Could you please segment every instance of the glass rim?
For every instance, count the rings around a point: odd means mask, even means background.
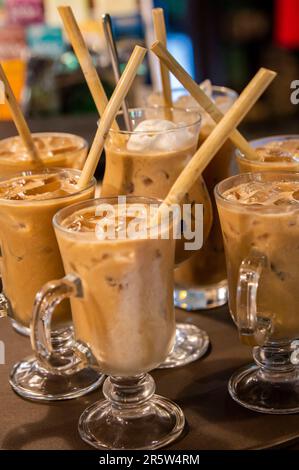
[[[283,140],[281,141],[290,140],[295,140],[295,139],[299,140],[299,134],[274,134],[272,135],[266,136],[250,140],[249,141],[250,144],[256,144],[259,142],[265,142],[265,143],[278,140]],[[264,166],[270,165],[274,166],[283,164],[285,166],[290,166],[295,164],[299,164],[299,161],[281,162],[270,162],[257,160],[252,163],[259,165]],[[240,149],[236,148],[235,151],[235,155],[238,160],[240,160],[251,163],[253,161],[247,157],[242,153]],[[252,146],[255,148],[257,147]]]
[[[38,175],[62,173],[69,172],[79,176],[82,174],[81,170],[74,169],[68,168],[51,167],[38,170],[28,170],[20,172],[15,173],[9,176],[0,178],[0,186],[4,183],[12,180]],[[5,204],[18,205],[28,205],[46,203],[53,201],[66,199],[71,197],[76,196],[90,189],[91,187],[96,186],[96,180],[94,176],[90,181],[87,186],[82,189],[79,189],[75,192],[66,195],[45,199],[15,200],[3,198],[0,197],[0,204],[5,202]]]
[[[59,210],[53,217],[53,223],[54,227],[61,232],[66,233],[71,236],[75,236],[87,232],[79,232],[71,231],[60,224],[66,219],[65,214],[72,215],[77,211],[82,209],[96,206],[97,207],[104,203],[114,202],[118,203],[119,196],[104,196],[102,197],[94,198],[72,204]],[[162,204],[163,200],[158,198],[142,196],[132,195],[126,195],[126,202],[135,201],[150,201],[150,203],[156,203]],[[110,242],[115,240],[107,240],[102,241]]]
[[[65,132],[53,131],[54,132],[48,131],[44,131],[46,132],[33,132],[30,134],[34,137],[45,136],[59,136],[63,137],[74,138],[75,137],[79,142],[80,140],[80,145],[77,146],[76,151],[81,150],[85,148],[88,148],[88,144],[87,140],[80,136],[79,135]],[[7,137],[0,139],[0,143],[8,140],[17,138],[21,140],[20,136],[18,135],[15,135]],[[64,152],[64,154],[75,152],[73,150],[69,152]]]
[[[226,86],[218,85],[213,85],[212,83],[211,87],[213,92],[214,91],[224,93],[235,96],[236,97],[239,95],[237,91],[232,88]],[[171,88],[171,92],[176,92],[180,91],[185,92],[185,93],[186,94],[181,96],[186,96],[190,95],[191,96],[190,92],[185,88],[183,86],[181,87],[177,87]],[[156,90],[152,93],[162,95],[162,90]]]
[[[197,118],[194,122],[186,124],[179,125],[175,128],[166,130],[146,131],[139,131],[133,130],[131,131],[127,130],[109,128],[109,133],[116,135],[134,135],[132,134],[145,135],[152,134],[157,135],[176,132],[178,130],[190,128],[190,127],[200,125],[202,121],[202,116],[200,112],[196,108],[192,109],[188,108],[187,109],[179,107],[171,106],[173,107],[161,106],[141,106],[139,107],[129,108],[129,113],[138,111],[149,110],[157,111],[158,110],[169,110],[173,113],[178,112],[183,112],[186,114],[196,114]],[[124,115],[121,109],[116,116]],[[97,124],[99,125],[100,120]]]
[[[224,197],[220,189],[222,185],[229,184],[230,182],[239,181],[238,185],[246,182],[265,181],[265,177],[273,177],[275,181],[286,182],[294,180],[299,183],[299,172],[285,171],[263,171],[261,172],[247,172],[231,176],[223,180],[216,185],[214,189],[214,193],[216,200],[231,207],[242,208],[246,211],[260,212],[264,211],[269,213],[269,211],[281,213],[284,209],[280,206],[274,204],[262,205],[258,206],[254,204],[250,205],[246,205],[241,203],[236,200],[231,200]],[[288,206],[295,211],[299,211],[299,200],[298,203],[298,207]],[[236,185],[232,185],[225,190],[231,189]],[[285,211],[286,214],[292,211]]]

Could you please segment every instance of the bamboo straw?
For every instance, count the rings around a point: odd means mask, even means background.
[[[162,43],[166,49],[167,43],[166,28],[165,24],[164,13],[162,8],[153,8],[152,13],[155,35],[156,39]],[[168,68],[160,61],[160,68],[162,84],[162,90],[164,102],[164,105],[168,107],[172,107],[173,103],[172,102],[172,98],[170,81],[170,77]]]
[[[95,171],[103,149],[106,138],[112,123],[135,77],[139,66],[144,58],[146,51],[145,47],[135,46],[134,50],[120,79],[106,108],[101,119],[97,132],[78,182],[78,187],[81,189],[85,187],[92,177]]]
[[[182,84],[199,104],[210,116],[216,123],[220,122],[223,117],[223,114],[217,107],[211,99],[200,87],[168,51],[161,42],[156,41],[151,47],[151,49],[165,65]],[[229,137],[233,144],[242,151],[243,154],[248,158],[252,160],[258,160],[259,158],[255,151],[236,128]]]
[[[166,197],[162,206],[181,202],[184,196],[199,177],[228,137],[234,128],[239,124],[272,81],[277,74],[273,71],[263,68],[262,67],[243,91],[238,99],[207,138],[184,169],[172,187]]]
[[[3,68],[0,63],[0,80],[4,83],[5,96],[8,104],[16,127],[21,139],[29,154],[32,160],[38,164],[42,164],[41,160],[38,153],[28,126],[20,107],[15,97],[12,89]]]
[[[108,103],[108,99],[89,52],[77,22],[70,6],[60,6],[58,9],[66,31],[84,75],[88,86],[100,116],[102,116]],[[114,130],[120,130],[115,120],[112,125]]]

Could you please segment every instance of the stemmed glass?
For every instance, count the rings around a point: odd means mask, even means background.
[[[209,234],[202,248],[175,270],[175,306],[188,311],[211,309],[226,304],[228,299],[228,290],[222,234],[214,196],[214,189],[216,184],[232,174],[232,162],[234,150],[233,144],[228,139],[204,171],[203,176],[211,199],[213,210],[213,223]],[[185,95],[179,97],[175,103],[176,106],[200,110],[202,117],[202,122],[199,137],[199,146],[203,143],[214,129],[215,124],[206,112],[202,110],[194,98],[185,91]],[[215,103],[222,113],[226,113],[239,96],[234,90],[226,87],[211,85],[205,91]]]
[[[88,358],[90,350],[98,366],[108,376],[103,387],[104,398],[86,409],[79,420],[79,431],[82,438],[94,447],[101,449],[156,449],[174,440],[182,431],[184,424],[184,416],[180,408],[168,399],[155,395],[155,384],[148,372],[164,361],[173,344],[175,332],[175,319],[173,305],[173,274],[175,245],[171,232],[168,239],[149,238],[148,229],[132,237],[115,235],[127,227],[132,214],[127,217],[125,226],[119,223],[113,237],[99,235],[99,225],[111,210],[118,210],[118,198],[100,198],[63,209],[54,216],[54,226],[67,275],[63,279],[49,283],[37,295],[34,312],[33,331],[37,352],[42,359],[52,357],[51,344],[48,339],[50,322],[56,306],[65,298],[70,298],[77,342],[73,350],[81,361]],[[151,204],[158,205],[158,200],[139,197],[127,197],[128,207],[139,205],[147,210]]]
[[[61,257],[52,224],[52,218],[59,209],[76,202],[88,199],[94,195],[95,179],[84,189],[79,191],[74,184],[81,174],[78,170],[47,169],[38,171],[27,171],[0,180],[0,257],[1,268],[0,273],[4,291],[0,295],[0,317],[9,315],[16,330],[28,335],[36,293],[44,283],[54,277],[61,277],[64,273]],[[48,335],[54,349],[50,360],[41,362],[35,355],[26,358],[14,365],[10,375],[10,384],[15,391],[25,398],[41,401],[70,399],[81,396],[98,387],[104,376],[85,363],[84,366],[72,353],[73,331],[69,302],[64,302],[57,311],[52,323],[52,328]],[[60,190],[66,180],[71,192]]]
[[[133,128],[132,131],[123,130],[124,126],[122,112],[118,115],[119,132],[111,128],[106,144],[106,167],[101,194],[104,197],[123,195],[134,195],[158,198],[164,198],[197,149],[201,119],[199,112],[177,108],[156,107],[133,108],[129,112]],[[194,325],[186,323],[177,323],[176,340],[172,351],[159,368],[171,368],[185,365],[196,360],[205,354],[209,345],[209,339],[207,333]],[[185,196],[182,204],[204,204],[203,223],[204,239],[206,239],[212,223],[212,210],[210,198],[203,179],[201,177]],[[176,266],[195,252],[183,250],[182,244],[177,244],[176,255]],[[157,130],[150,130],[146,127],[142,131],[139,126],[146,121],[161,123]],[[163,128],[166,120],[173,122],[173,127]]]
[[[229,391],[233,399],[242,405],[253,410],[268,413],[294,413],[299,411],[299,376],[298,372],[299,356],[299,322],[298,309],[299,299],[298,288],[299,274],[298,270],[299,258],[298,242],[299,236],[299,173],[265,172],[261,173],[247,173],[226,179],[216,187],[215,192],[224,239],[229,283],[229,304],[231,314],[238,328],[242,342],[253,347],[253,357],[255,362],[234,373],[229,382]]]

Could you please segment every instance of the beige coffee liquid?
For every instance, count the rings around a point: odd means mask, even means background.
[[[66,273],[76,273],[80,278],[83,288],[83,298],[72,298],[71,301],[76,337],[90,347],[104,373],[119,376],[133,376],[154,369],[165,360],[173,344],[175,332],[175,322],[173,306],[173,288],[174,242],[170,240],[135,239],[119,240],[99,240],[97,236],[97,225],[102,218],[96,207],[79,210],[61,223],[66,230],[57,229],[57,235]],[[116,233],[121,229],[116,219]],[[125,219],[125,227],[129,223],[129,219]]]
[[[54,167],[82,169],[87,153],[87,146],[85,141],[80,137],[74,135],[61,133],[37,133],[33,135],[33,140],[43,165],[46,167]],[[36,163],[32,160],[19,136],[15,136],[6,139],[0,140],[0,178],[12,175],[21,171],[36,170]]]
[[[52,218],[58,210],[73,203],[93,197],[94,191],[93,185],[79,194],[76,186],[79,176],[78,172],[70,170],[54,173],[33,175],[8,179],[0,183],[0,243],[2,259],[1,272],[4,292],[11,303],[14,319],[24,326],[28,327],[31,321],[33,304],[36,294],[46,282],[63,277],[64,272],[60,254],[52,224]],[[70,321],[70,307],[65,303],[57,312],[54,318],[54,324],[61,326]]]
[[[291,139],[269,141],[263,145],[256,148],[256,151],[259,157],[258,161],[249,160],[241,156],[236,157],[240,172],[248,172],[271,171],[275,170],[280,171],[299,171],[299,139],[295,138]]]
[[[239,269],[242,260],[256,252],[265,256],[267,261],[266,267],[263,269],[258,289],[257,304],[258,315],[267,318],[271,318],[273,329],[272,339],[291,339],[299,336],[299,316],[298,312],[299,298],[299,292],[298,288],[299,278],[299,182],[288,181],[284,182],[269,181],[255,182],[254,181],[242,184],[229,190],[223,194],[223,198],[236,204],[227,204],[222,199],[218,202],[218,206],[223,234],[227,261],[229,288],[229,303],[232,314],[237,320],[236,301],[236,293]]]
[[[118,139],[111,133],[106,146],[106,167],[101,196],[134,195],[164,199],[166,195],[182,171],[188,163],[196,151],[198,138],[197,135],[193,136],[186,142],[182,144],[174,139],[171,143],[173,147],[168,149],[166,145],[160,150],[153,148],[148,148],[145,150],[130,150],[128,147],[128,137]],[[204,181],[201,177],[185,196],[183,203],[187,203],[192,204],[196,203],[204,205],[204,238],[209,232],[212,221],[212,210],[209,195]],[[177,264],[193,253],[190,251],[184,251],[183,240],[177,244],[176,257]]]
[[[202,286],[216,284],[226,279],[226,272],[224,250],[220,224],[214,196],[214,187],[221,181],[229,176],[231,171],[230,165],[234,150],[233,146],[228,140],[221,148],[207,167],[203,173],[203,178],[206,184],[212,205],[213,211],[213,223],[209,235],[205,241],[203,247],[175,270],[175,280],[178,286],[191,287]],[[201,145],[211,133],[214,127],[207,122],[201,128],[199,140],[199,145]]]

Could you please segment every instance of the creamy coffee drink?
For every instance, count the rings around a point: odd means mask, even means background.
[[[226,273],[223,243],[219,219],[213,192],[216,185],[231,174],[231,164],[234,148],[230,141],[226,142],[217,153],[204,172],[203,177],[209,193],[213,208],[213,224],[211,228],[210,233],[201,250],[196,253],[176,270],[175,274],[175,278],[178,288],[195,288],[199,286],[204,287],[217,284],[226,279]],[[237,93],[225,87],[210,86],[205,90],[211,97],[219,109],[224,113],[229,109],[237,98]],[[199,138],[199,146],[203,143],[213,130],[215,125],[206,112],[202,112],[202,125]],[[175,104],[186,107],[192,109],[196,108],[200,109],[197,103],[191,95],[181,96]]]
[[[238,166],[241,173],[246,172],[271,171],[292,171],[299,172],[299,135],[278,135],[263,138],[251,141],[250,143],[255,149],[258,156],[258,160],[249,160],[237,150],[236,153]]]
[[[106,167],[101,196],[136,195],[150,197],[164,198],[180,174],[194,154],[197,147],[200,122],[200,118],[197,112],[192,112],[176,109],[169,110],[172,120],[166,119],[166,109],[157,107],[131,110],[131,116],[134,127],[133,132],[116,132],[111,129],[106,146]],[[185,197],[183,203],[196,204],[204,204],[204,238],[208,234],[212,222],[211,203],[204,181],[201,177]],[[178,244],[177,255],[177,263],[191,255],[192,251],[183,251],[183,244]]]
[[[32,134],[34,143],[38,152],[41,162],[44,167],[54,167],[82,169],[87,153],[87,142],[79,136],[63,133],[38,133]],[[36,163],[32,160],[19,136],[16,136],[0,140],[0,178],[8,176],[21,171],[36,170]]]
[[[90,347],[101,369],[105,374],[123,377],[128,377],[142,374],[155,368],[164,361],[173,344],[175,332],[175,322],[173,302],[174,241],[170,239],[150,239],[137,234],[133,239],[101,239],[98,235],[98,228],[105,214],[101,208],[104,203],[115,204],[115,200],[107,198],[81,204],[74,213],[71,207],[57,215],[54,220],[55,229],[66,273],[72,273],[78,276],[82,284],[82,298],[71,298],[72,311],[76,337]],[[116,218],[114,228],[116,235],[122,230],[127,229],[132,219],[128,216],[123,220]],[[127,204],[138,202],[136,198],[128,198]]]
[[[22,326],[29,327],[35,295],[46,282],[59,278],[64,275],[63,267],[54,231],[52,227],[52,218],[58,210],[73,203],[93,197],[95,185],[93,181],[85,190],[79,191],[76,185],[80,176],[80,172],[76,170],[64,170],[54,169],[37,172],[21,173],[13,177],[0,179],[0,224],[1,274],[4,292],[10,302],[13,319]],[[70,321],[70,310],[68,305],[64,304],[58,310],[54,320],[57,324],[57,327]]]
[[[229,288],[229,303],[231,312],[236,322],[240,325],[239,312],[236,305],[237,286],[240,266],[243,260],[249,259],[248,265],[254,266],[256,259],[262,262],[261,274],[257,292],[257,314],[261,324],[266,324],[268,319],[271,326],[269,340],[286,340],[299,337],[299,318],[298,314],[299,296],[298,288],[299,276],[298,266],[299,262],[299,178],[295,175],[269,173],[259,174],[244,174],[244,182],[239,182],[242,176],[229,179],[219,185],[216,195],[224,240],[227,264]],[[235,178],[239,178],[238,184],[229,181]]]

